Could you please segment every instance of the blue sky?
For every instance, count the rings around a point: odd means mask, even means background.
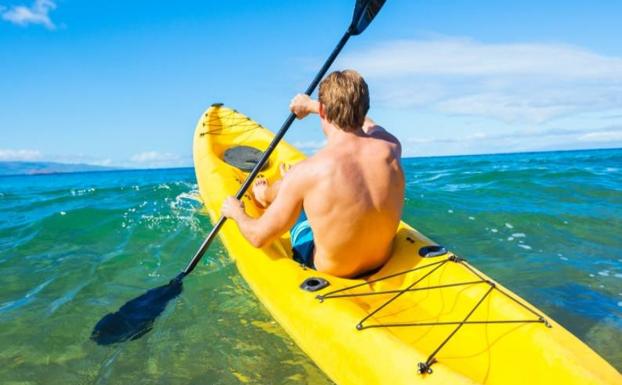
[[[289,99],[304,90],[349,23],[354,0],[294,1],[212,1],[158,2],[148,1],[0,0],[0,160],[30,160],[76,162],[129,167],[191,166],[192,133],[198,117],[212,102],[222,102],[241,111],[268,127],[278,128],[286,117]],[[439,155],[591,148],[622,147],[622,22],[622,2],[454,1],[389,0],[367,32],[350,40],[334,68],[357,68],[369,82],[372,100],[371,116],[401,139],[407,156]],[[316,117],[295,123],[285,139],[312,153],[324,141]]]

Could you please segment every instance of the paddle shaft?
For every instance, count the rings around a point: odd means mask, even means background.
[[[297,116],[293,113],[290,114],[281,127],[264,153],[261,158],[240,188],[235,197],[240,201],[246,192],[255,178],[266,163],[274,150],[288,130]],[[192,272],[207,250],[227,219],[226,217],[221,216],[182,273],[182,278]],[[349,28],[348,29],[330,55],[305,92],[305,94],[310,96],[313,92],[349,39],[352,35]]]

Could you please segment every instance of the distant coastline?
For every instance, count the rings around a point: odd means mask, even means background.
[[[131,167],[113,167],[84,164],[61,163],[55,162],[34,162],[12,161],[0,161],[0,177],[5,176],[22,176],[64,174],[71,173],[110,172],[111,171],[133,171],[166,170],[194,168],[192,165],[187,166],[161,167],[151,168],[147,167],[143,168]],[[501,157],[506,156],[532,154],[568,153],[577,152],[589,152],[612,151],[622,150],[622,148],[598,148],[596,149],[580,149],[510,152],[489,153],[456,155],[433,155],[411,156],[405,157],[402,159],[449,158],[491,156],[497,156]]]
[[[40,175],[57,174],[83,172],[108,171],[120,170],[122,168],[100,166],[85,164],[77,164],[50,162],[34,162],[12,161],[0,161],[0,176],[34,175]]]

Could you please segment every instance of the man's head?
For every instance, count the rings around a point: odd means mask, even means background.
[[[362,127],[369,107],[369,94],[368,87],[364,79],[355,70],[333,71],[320,84],[319,91],[320,113],[321,117],[342,130],[348,132],[354,132]]]

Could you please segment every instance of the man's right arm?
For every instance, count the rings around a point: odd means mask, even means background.
[[[304,94],[297,94],[290,103],[290,110],[295,114],[298,119],[302,119],[311,113],[319,114],[319,101],[311,99],[308,95]]]
[[[223,204],[221,214],[226,217],[234,220],[243,236],[255,247],[260,248],[265,246],[280,236],[294,225],[302,209],[304,195],[304,191],[309,187],[306,184],[305,174],[301,171],[289,172],[287,177],[283,179],[279,193],[274,200],[260,217],[254,218],[246,214],[243,204],[238,200],[232,197],[228,197]]]
[[[319,113],[319,102],[310,98],[307,94],[299,94],[294,97],[290,103],[290,110],[296,115],[298,119],[302,119],[311,113]],[[401,157],[401,144],[398,139],[383,128],[375,123],[371,118],[366,117],[362,128],[365,133],[370,136],[378,139],[388,141],[396,146],[397,154],[397,158]]]

